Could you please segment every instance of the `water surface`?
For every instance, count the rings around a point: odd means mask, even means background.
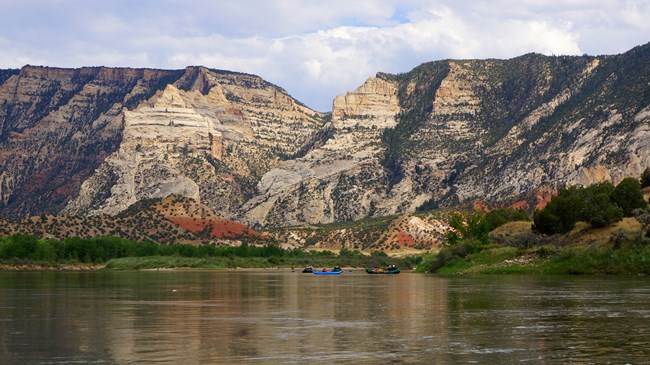
[[[338,276],[320,276],[280,270],[263,272],[172,271],[146,272],[0,272],[0,364],[304,364],[465,364],[469,363],[594,364],[643,364],[650,360],[650,283],[647,278],[498,276],[453,278],[405,273],[398,275],[368,275],[362,272],[346,272]]]

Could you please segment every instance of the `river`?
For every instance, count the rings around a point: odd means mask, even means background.
[[[446,277],[408,273],[396,275],[368,275],[361,271],[346,271],[338,276],[320,276],[284,270],[263,271],[21,272],[0,272],[0,364],[449,364],[647,364],[650,360],[650,280],[645,277],[583,277],[489,276]]]

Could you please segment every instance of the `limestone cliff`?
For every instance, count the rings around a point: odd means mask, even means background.
[[[650,43],[616,56],[548,56],[530,54],[507,60],[449,60],[426,63],[406,73],[395,75],[379,73],[354,91],[335,98],[330,120],[296,101],[283,90],[253,75],[195,67],[172,71],[139,69],[105,68],[62,69],[27,66],[20,70],[0,71],[0,216],[18,217],[46,213],[85,215],[116,214],[138,200],[175,194],[193,198],[222,215],[258,226],[282,226],[349,221],[476,201],[533,208],[560,186],[609,180],[615,183],[627,176],[638,176],[650,163]],[[400,232],[434,232],[431,228],[413,218]]]
[[[382,130],[396,126],[396,114],[400,110],[397,97],[397,83],[380,78],[370,78],[355,91],[334,99],[331,123],[325,126],[328,137],[324,144],[312,149],[303,157],[283,162],[263,176],[258,185],[258,195],[246,203],[243,207],[245,221],[250,224],[261,225],[293,225],[307,223],[327,223],[340,220],[355,220],[380,211],[383,207],[386,190],[383,186],[383,170],[380,161],[384,149],[381,144]]]
[[[58,69],[28,66],[6,78],[0,87],[0,215],[12,216],[43,213],[86,214],[116,214],[141,198],[160,197],[175,193],[200,200],[222,214],[230,216],[253,194],[257,179],[282,159],[293,154],[322,126],[321,115],[294,100],[283,90],[256,76],[197,67],[176,71],[93,68],[75,69]]]
[[[549,57],[531,54],[508,60],[449,60],[424,64],[405,74],[397,75],[379,74],[354,92],[335,98],[328,141],[313,146],[302,158],[284,163],[261,178],[259,195],[244,206],[248,223],[263,225],[289,225],[359,219],[363,217],[412,212],[421,207],[442,206],[477,200],[504,205],[524,198],[519,206],[533,208],[553,190],[566,185],[584,185],[607,180],[615,183],[628,176],[638,176],[650,163],[650,44],[616,56]]]

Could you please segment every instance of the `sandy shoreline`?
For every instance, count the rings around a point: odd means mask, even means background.
[[[67,264],[56,265],[36,264],[20,264],[16,265],[4,264],[0,264],[0,271],[95,271],[107,268],[105,264],[81,264],[77,265]],[[229,272],[241,271],[248,272],[272,272],[281,271],[302,273],[303,267],[296,267],[252,268],[243,267],[229,268],[220,268],[218,269],[210,268],[174,267],[172,268],[163,267],[159,268],[148,268],[133,271],[203,271],[208,270]],[[366,268],[350,267],[342,267],[343,272],[364,271]],[[321,271],[323,268],[315,268],[316,271]],[[117,269],[113,271],[121,271]]]
[[[55,265],[39,264],[20,264],[16,265],[4,264],[0,264],[0,271],[94,271],[102,269],[106,267],[106,264],[99,264],[95,265],[89,264],[72,265],[68,264]]]

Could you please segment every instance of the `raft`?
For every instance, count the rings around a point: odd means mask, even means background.
[[[373,268],[366,268],[365,271],[369,274],[398,274],[400,273],[400,269],[399,268],[383,269],[376,270]]]
[[[342,273],[342,271],[324,271],[326,272],[320,271],[314,271],[313,274],[318,275],[338,275]]]

